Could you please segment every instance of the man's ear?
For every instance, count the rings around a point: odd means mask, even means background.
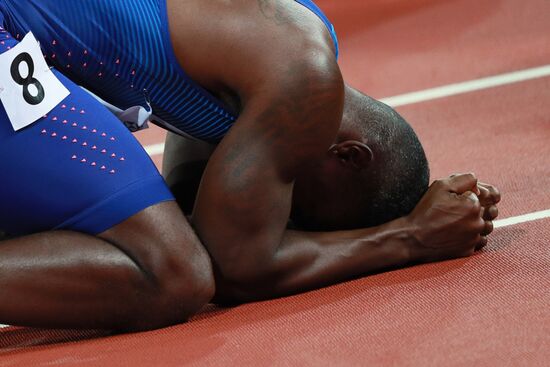
[[[374,157],[372,149],[366,144],[356,140],[347,140],[331,146],[329,151],[345,166],[355,170],[362,170],[368,167],[369,163],[373,161]]]

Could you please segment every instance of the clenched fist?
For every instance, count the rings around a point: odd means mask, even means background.
[[[435,181],[410,215],[406,217],[411,225],[415,244],[411,250],[411,259],[416,262],[430,262],[468,256],[487,244],[486,236],[492,232],[493,228],[492,222],[498,214],[497,204],[500,200],[500,195],[497,189],[488,184],[478,183],[477,178],[472,174],[459,174]]]

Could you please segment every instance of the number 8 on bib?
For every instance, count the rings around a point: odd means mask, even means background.
[[[10,50],[0,55],[0,99],[15,131],[30,125],[49,112],[68,96],[69,92],[56,77],[45,61],[37,41],[33,35],[29,32],[21,42]]]

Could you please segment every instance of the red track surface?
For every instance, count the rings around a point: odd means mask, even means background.
[[[456,172],[474,171],[481,180],[488,181],[498,186],[505,194],[500,206],[502,218],[550,208],[550,77],[536,80],[403,107],[398,109],[414,126],[424,144],[431,167],[433,177],[441,177]]]
[[[542,290],[548,286],[548,243],[540,238],[550,237],[550,227],[541,221],[497,231],[489,249],[471,258],[422,266],[378,275],[298,296],[208,313],[187,324],[153,332],[31,348],[7,352],[0,360],[0,366],[36,366],[59,365],[100,366],[178,366],[183,365],[210,366],[299,366],[303,365],[350,366],[545,366],[548,358],[550,325],[548,319],[549,293]],[[33,333],[15,331],[4,332],[2,343],[5,348],[45,343],[51,334],[37,331]]]
[[[550,219],[495,230],[487,249],[471,258],[421,266],[377,275],[297,296],[224,310],[209,310],[189,323],[154,332],[94,339],[99,333],[8,329],[0,332],[0,366],[80,365],[85,366],[179,366],[184,364],[202,366],[246,365],[261,366],[329,365],[334,366],[547,366],[550,358],[550,253],[549,249]],[[377,98],[549,63],[550,3],[544,0],[531,0],[528,5],[518,1],[415,0],[333,1],[319,1],[335,21],[342,43],[342,68],[351,83]],[[497,184],[504,191],[501,212],[504,217],[550,208],[550,77],[399,108],[400,112],[415,126],[425,145],[435,177],[456,171],[473,170],[484,180]],[[150,131],[139,138],[147,144],[160,142],[158,132]]]
[[[402,0],[336,1],[319,1],[334,20],[336,29],[343,38],[340,61],[346,78],[375,97],[384,97],[482,77],[546,64],[550,59],[549,24],[550,2],[543,0],[531,0],[527,3],[515,0],[446,0]]]

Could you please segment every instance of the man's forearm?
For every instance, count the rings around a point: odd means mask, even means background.
[[[256,277],[247,282],[235,284],[221,278],[217,285],[218,290],[216,300],[220,302],[246,302],[288,295],[329,285],[366,274],[406,265],[413,261],[411,253],[415,241],[412,235],[412,228],[405,217],[377,227],[348,231],[326,232],[307,232],[287,230],[280,245],[274,254],[272,263]]]
[[[243,261],[253,271],[234,277],[218,274],[217,300],[227,302],[243,302],[285,295],[320,287],[362,275],[409,264],[438,261],[468,256],[486,244],[485,238],[492,230],[491,222],[497,215],[495,204],[501,199],[497,190],[486,195],[478,192],[487,208],[482,214],[482,206],[476,194],[469,190],[475,187],[477,180],[472,174],[466,174],[435,181],[413,211],[407,216],[379,226],[366,229],[323,233],[284,231],[281,241],[269,250],[269,256],[264,256],[264,261],[256,256],[249,257],[254,246],[261,247],[262,243],[243,243],[250,234],[242,237],[241,242],[230,261],[237,262]],[[210,247],[221,246],[221,242],[205,244]]]

